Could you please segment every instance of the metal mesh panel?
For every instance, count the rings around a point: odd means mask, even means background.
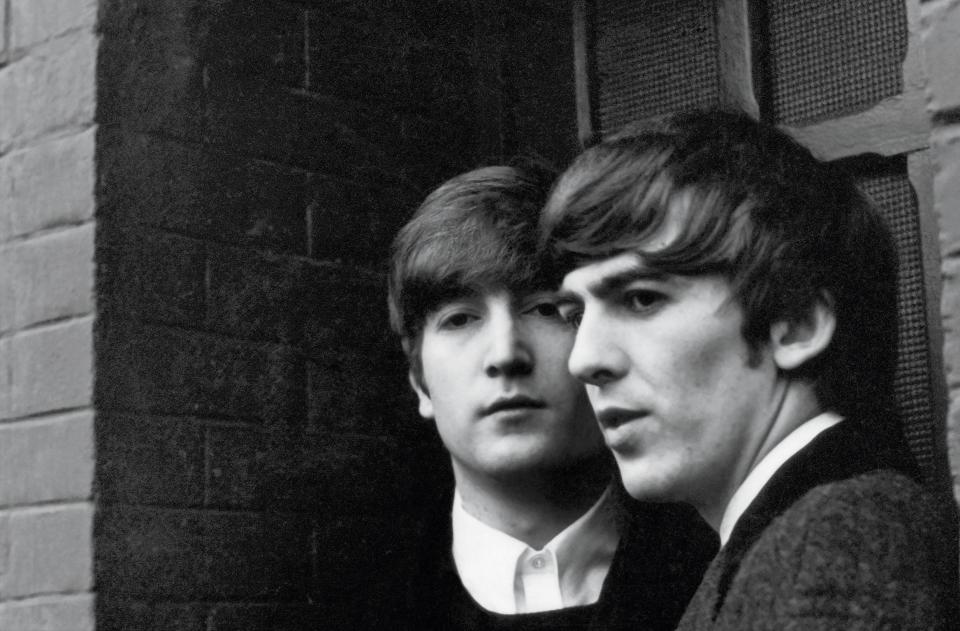
[[[907,47],[907,22],[903,0],[873,0],[866,4],[860,0],[770,0],[767,7],[769,22],[771,107],[776,121],[793,124],[859,111],[902,91],[902,63]]]
[[[934,432],[939,431],[933,417],[932,400],[933,394],[929,371],[929,345],[927,330],[924,281],[917,202],[906,174],[906,168],[902,159],[896,161],[896,169],[860,177],[858,183],[878,204],[895,238],[899,257],[898,283],[899,287],[898,307],[899,329],[897,373],[894,386],[896,399],[907,440],[921,467],[929,478],[937,474],[933,470],[936,465]]]
[[[717,63],[718,51],[715,21],[716,12],[713,0],[666,0],[628,1],[597,0],[595,30],[595,53],[597,110],[599,129],[602,133],[610,132],[630,122],[680,109],[717,105],[719,90]]]

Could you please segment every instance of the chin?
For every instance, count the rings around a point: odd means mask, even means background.
[[[528,449],[511,453],[501,453],[486,459],[483,464],[485,469],[489,474],[499,477],[505,476],[526,475],[557,470],[571,462],[571,455],[558,454],[555,450],[545,449],[539,449],[533,450]]]
[[[665,471],[652,471],[648,465],[635,462],[622,462],[618,460],[617,463],[624,488],[631,497],[640,501],[661,502],[677,501],[677,497],[675,480],[665,476]]]

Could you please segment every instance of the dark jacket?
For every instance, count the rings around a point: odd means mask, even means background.
[[[928,630],[956,628],[958,592],[956,570],[957,536],[952,502],[936,500],[918,484],[910,459],[894,447],[879,447],[854,423],[846,420],[822,433],[789,461],[773,476],[737,523],[730,538],[710,566],[678,629],[682,631],[711,629],[788,631],[792,629],[841,630]]]
[[[377,594],[352,628],[403,630],[470,630],[489,629],[493,630],[572,629],[615,631],[673,630],[707,565],[717,550],[716,536],[694,511],[682,506],[641,504],[632,500],[621,490],[619,496],[622,508],[622,537],[598,602],[593,605],[532,614],[504,615],[488,612],[475,603],[463,587],[456,572],[451,551],[451,489],[424,515],[414,539],[417,543],[407,554],[398,554],[382,572]]]

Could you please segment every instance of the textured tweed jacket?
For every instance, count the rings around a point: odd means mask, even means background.
[[[928,630],[957,628],[957,539],[954,505],[931,498],[910,475],[910,461],[891,449],[879,451],[853,421],[845,421],[824,432],[778,471],[739,520],[728,541],[708,569],[678,628],[683,631],[708,629],[789,631],[793,629],[836,630]]]

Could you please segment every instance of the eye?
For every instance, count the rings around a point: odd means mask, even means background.
[[[542,317],[551,318],[560,318],[560,313],[556,304],[550,301],[543,301],[537,303],[527,310],[527,313],[535,314]]]
[[[583,310],[578,306],[572,304],[569,304],[558,307],[559,316],[569,325],[575,329],[577,329],[581,322],[583,314]]]
[[[639,313],[647,312],[657,307],[667,297],[663,294],[655,291],[643,289],[627,291],[624,295],[624,301],[627,307],[632,311]]]
[[[444,329],[457,329],[466,326],[475,320],[478,317],[468,312],[454,312],[442,317],[438,323],[439,328]]]

